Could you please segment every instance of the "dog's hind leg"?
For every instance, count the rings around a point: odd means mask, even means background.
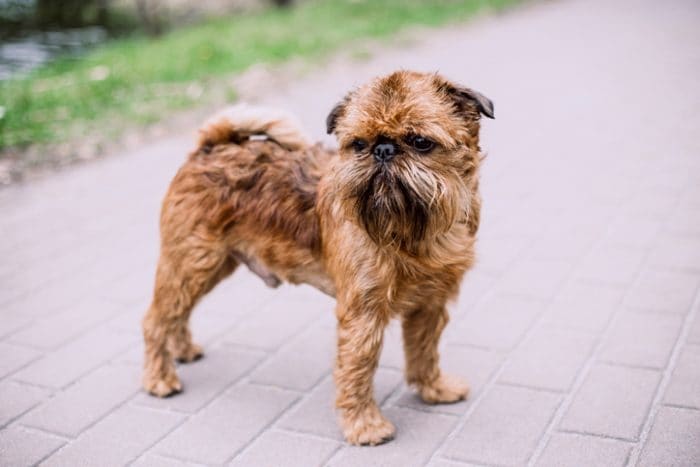
[[[192,341],[189,325],[189,317],[194,306],[201,297],[208,292],[222,279],[230,274],[238,264],[220,245],[207,243],[191,238],[172,249],[162,249],[156,275],[155,289],[152,303],[143,321],[143,329],[145,345],[145,358],[143,382],[144,387],[149,393],[161,397],[165,397],[181,391],[182,387],[176,373],[174,359],[186,362],[195,360],[202,356],[202,348]]]

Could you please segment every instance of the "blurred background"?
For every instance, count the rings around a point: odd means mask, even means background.
[[[79,53],[111,39],[138,34],[155,37],[176,28],[194,24],[216,16],[249,13],[273,6],[281,7],[291,4],[289,0],[210,0],[193,3],[180,0],[70,0],[65,1],[47,0],[3,0],[0,4],[0,37],[4,40],[0,66],[0,77],[6,79],[23,72],[27,72],[61,55]]]
[[[77,160],[90,159],[107,152],[117,140],[139,140],[145,127],[162,134],[165,125],[154,125],[172,118],[176,111],[207,108],[237,99],[240,74],[257,66],[297,60],[297,67],[352,43],[346,52],[354,59],[364,59],[371,53],[361,40],[386,37],[406,27],[422,25],[433,26],[465,19],[485,9],[501,9],[517,0],[216,0],[192,2],[177,0],[0,0],[0,183],[9,184],[35,169],[67,165]]]

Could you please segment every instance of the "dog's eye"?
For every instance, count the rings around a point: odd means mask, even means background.
[[[367,147],[367,142],[361,139],[356,139],[352,141],[351,145],[354,150],[359,153],[360,152],[364,151]]]
[[[409,137],[409,142],[417,151],[422,152],[427,152],[433,149],[435,145],[434,142],[426,138],[417,135]]]

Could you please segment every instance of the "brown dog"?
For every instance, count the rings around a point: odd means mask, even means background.
[[[290,118],[240,106],[216,116],[202,128],[199,145],[175,177],[164,200],[161,217],[161,249],[153,301],[143,322],[146,351],[144,386],[152,394],[165,397],[181,390],[173,359],[188,362],[202,356],[202,349],[192,342],[188,321],[193,305],[242,262],[273,287],[281,282],[308,283],[337,298],[338,346],[334,373],[342,428],[347,441],[354,444],[379,444],[393,437],[394,427],[380,412],[373,398],[373,378],[381,348],[384,328],[393,316],[402,320],[407,380],[428,403],[448,403],[466,398],[469,386],[440,372],[437,344],[448,319],[446,301],[456,296],[463,274],[473,264],[475,236],[479,223],[478,171],[481,159],[478,142],[480,114],[493,118],[493,104],[478,92],[453,84],[438,75],[400,71],[373,81],[349,94],[327,117],[327,131],[337,136],[340,148],[337,153],[309,143]]]

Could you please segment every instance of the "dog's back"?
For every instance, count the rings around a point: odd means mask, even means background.
[[[284,113],[246,106],[236,106],[214,116],[201,128],[198,144],[174,179],[163,203],[161,225],[163,245],[172,248],[189,244],[193,236],[199,239],[212,239],[209,247],[225,250],[239,261],[247,263],[246,258],[257,258],[262,264],[247,264],[255,272],[256,266],[272,275],[265,280],[274,283],[277,278],[299,283],[308,279],[276,272],[297,269],[315,270],[320,253],[321,239],[316,207],[318,183],[325,163],[333,154],[319,145],[311,145],[295,120]]]

